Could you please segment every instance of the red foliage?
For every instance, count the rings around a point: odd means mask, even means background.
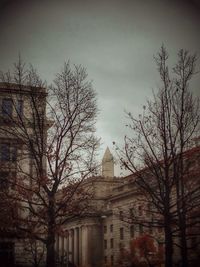
[[[156,242],[152,237],[147,234],[143,234],[132,240],[130,246],[130,250],[131,262],[132,266],[149,266],[147,267],[154,266],[160,266],[160,264],[163,260],[163,250]]]
[[[155,247],[154,241],[149,235],[145,234],[143,235],[142,235],[133,240],[131,244],[131,250],[133,254],[137,253],[140,257],[147,257],[148,255],[153,253],[153,254],[157,252],[156,245]]]

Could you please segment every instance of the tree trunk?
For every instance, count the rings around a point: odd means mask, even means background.
[[[46,261],[46,267],[55,267],[56,262],[55,259],[55,247],[54,249],[55,241],[55,201],[54,197],[50,196],[49,199],[48,216],[48,233],[46,246],[47,250]]]
[[[54,245],[54,241],[52,240],[51,242],[49,241],[46,246],[47,250],[46,261],[46,267],[55,267],[55,252]]]
[[[170,220],[168,216],[166,216],[165,219],[165,228],[164,226],[165,234],[165,267],[172,267],[173,265],[173,244],[171,228],[171,224]]]
[[[181,251],[182,265],[180,266],[184,267],[188,267],[188,252],[186,239],[184,233],[181,233]]]
[[[181,264],[181,267],[188,267],[188,255],[187,236],[187,232],[186,234],[187,228],[186,224],[187,218],[186,210],[185,195],[185,186],[183,178],[184,174],[183,154],[183,152],[181,152],[180,155],[180,167],[179,174],[178,178],[179,178],[176,182],[176,187],[177,201],[178,199],[177,203],[178,225],[180,237],[179,237],[181,249],[180,247]]]
[[[179,217],[180,237],[181,253],[181,267],[188,267],[188,251],[187,242],[186,225],[185,226],[186,221],[185,214],[181,214],[180,212]]]

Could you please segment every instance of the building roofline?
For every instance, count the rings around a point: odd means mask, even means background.
[[[123,179],[127,182],[131,182],[130,180],[135,178],[137,178],[137,176],[144,172],[148,171],[149,169],[149,167],[147,166],[142,167],[144,168],[139,169],[136,171],[128,175],[123,177]],[[199,152],[200,152],[200,145],[196,145],[198,146],[195,146],[183,151],[182,154],[185,160],[186,159],[187,159],[192,156]],[[162,164],[163,160],[160,160],[160,161],[156,163]],[[200,138],[200,137],[196,138],[195,139],[199,140]],[[177,157],[181,154],[180,153],[176,155]],[[134,182],[134,180],[131,181]],[[129,180],[127,179],[131,179]]]
[[[19,84],[13,83],[0,82],[0,87],[1,93],[20,93],[25,94],[23,93],[28,93],[32,92],[34,94],[41,93],[45,95],[47,95],[46,88],[44,87],[23,85]],[[35,90],[35,91],[33,90],[34,88]]]

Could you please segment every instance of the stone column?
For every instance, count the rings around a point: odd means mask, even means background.
[[[67,230],[67,237],[66,244],[67,258],[67,262],[69,259],[69,242],[70,236],[69,238],[70,234],[70,232],[71,231]]]
[[[87,226],[82,226],[82,245],[81,243],[82,251],[82,264],[83,266],[87,266],[88,264],[88,230]]]
[[[74,231],[74,263],[77,265],[79,265],[79,228],[75,228]]]
[[[72,231],[72,263],[74,263],[74,229],[70,230]]]
[[[82,262],[82,227],[79,227],[79,265],[82,266],[83,265]]]
[[[80,238],[79,235],[80,237],[79,227],[77,227],[77,265],[80,265],[80,259],[79,255],[80,247],[80,240],[79,242]]]
[[[65,237],[63,235],[62,237],[62,256],[64,256],[64,241]]]
[[[62,255],[62,236],[58,236],[59,248],[59,260]]]
[[[56,255],[58,255],[59,251],[59,237],[60,236],[56,235],[56,239],[55,246]]]
[[[55,234],[55,239],[54,248],[56,252],[57,250],[57,236]]]
[[[68,251],[68,246],[67,248],[68,243],[67,245],[68,241],[68,237],[65,236],[64,239],[64,253],[65,257]]]
[[[68,250],[68,258],[71,263],[72,261],[72,230],[69,230],[69,234],[68,238],[69,240],[68,245],[69,243]]]

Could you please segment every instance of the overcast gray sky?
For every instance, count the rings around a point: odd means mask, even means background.
[[[167,47],[173,63],[178,49],[183,48],[195,52],[200,56],[200,6],[197,0],[192,1],[160,0],[70,0],[16,0],[12,1],[6,0],[0,0],[0,24],[1,28],[0,39],[0,70],[7,70],[17,59],[19,51],[24,61],[32,63],[39,71],[44,79],[51,81],[55,72],[59,71],[65,61],[70,60],[70,63],[81,64],[87,68],[89,79],[93,80],[93,85],[98,95],[98,103],[100,111],[97,126],[97,134],[103,139],[102,154],[107,145],[112,149],[112,140],[122,144],[126,124],[124,111],[125,109],[133,113],[138,114],[146,100],[151,95],[152,89],[157,87],[159,79],[153,57],[163,43]],[[198,75],[195,79],[193,91],[200,96],[200,79]]]

